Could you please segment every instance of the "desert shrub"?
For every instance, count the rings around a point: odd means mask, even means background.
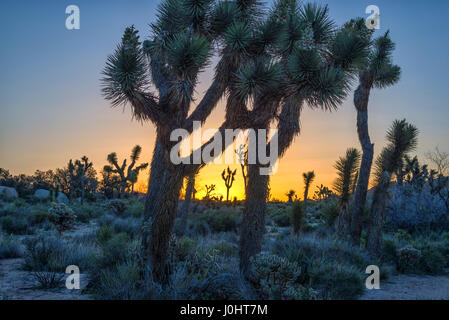
[[[321,219],[325,222],[327,226],[333,226],[337,217],[339,216],[338,202],[334,200],[330,200],[323,204],[320,214]]]
[[[62,281],[65,275],[54,272],[40,271],[36,271],[31,273],[32,277],[39,283],[39,288],[46,289],[56,288],[62,286]]]
[[[291,223],[293,227],[293,230],[294,234],[299,234],[300,231],[304,225],[305,215],[306,214],[302,203],[298,201],[296,201],[293,205],[291,209]]]
[[[114,234],[114,230],[108,225],[103,225],[97,230],[96,235],[96,240],[99,242],[97,243],[103,244],[110,240]]]
[[[397,259],[397,244],[394,238],[392,239],[385,239],[383,240],[382,253],[382,261],[389,263],[396,263]]]
[[[404,247],[397,250],[397,268],[399,272],[406,273],[414,273],[419,271],[421,261],[422,257],[421,251],[409,245]]]
[[[276,225],[280,227],[286,227],[290,226],[291,222],[291,215],[286,211],[282,211],[278,213],[271,216],[271,218]]]
[[[48,211],[49,213],[48,219],[56,228],[61,235],[65,231],[73,229],[75,224],[76,216],[71,208],[63,203],[52,203]]]
[[[73,205],[73,209],[77,217],[77,221],[84,223],[88,223],[91,219],[96,218],[101,216],[104,212],[105,211],[103,206],[96,205],[95,203],[88,203],[80,204],[82,203],[78,203]]]
[[[26,217],[20,214],[18,215],[8,215],[0,218],[0,228],[4,230],[6,232],[12,234],[22,235],[27,233],[28,231],[28,225]]]
[[[291,262],[284,258],[274,255],[260,254],[250,259],[250,267],[248,279],[258,294],[261,299],[298,299],[298,292],[296,282],[302,270],[296,262]]]
[[[29,219],[27,220],[32,224],[40,224],[45,222],[48,221],[50,214],[47,210],[37,209],[32,211]]]
[[[241,215],[239,211],[222,209],[223,210],[212,211],[208,211],[203,214],[198,215],[192,217],[193,222],[199,221],[200,224],[206,222],[212,232],[218,232],[237,231],[239,225],[241,221]],[[208,229],[204,225],[203,228]]]
[[[90,258],[93,251],[92,245],[82,241],[66,242],[63,239],[50,236],[39,236],[30,238],[24,240],[26,248],[24,256],[25,261],[24,266],[24,270],[34,271],[65,272],[66,267],[69,265],[76,265],[81,269],[88,269],[90,262]]]
[[[96,290],[96,296],[101,299],[124,300],[138,299],[142,297],[139,291],[140,274],[137,262],[132,260],[126,260],[128,261],[121,262],[115,265],[111,268],[108,268],[100,272],[98,282],[98,287]]]
[[[106,208],[112,212],[118,215],[122,215],[127,209],[127,207],[125,201],[120,199],[111,199],[106,202]]]
[[[0,259],[15,258],[21,257],[23,254],[23,250],[20,244],[20,242],[15,239],[11,236],[7,236],[0,234]]]
[[[240,274],[228,273],[222,273],[207,278],[200,283],[189,288],[189,295],[192,299],[199,300],[239,300],[250,299],[251,295],[244,279]]]
[[[421,251],[420,267],[423,272],[433,274],[440,274],[444,273],[444,269],[447,263],[447,259],[443,255],[437,248],[430,246],[424,247]]]
[[[126,218],[117,217],[111,214],[107,214],[100,217],[97,221],[100,227],[105,226],[109,226],[116,233],[125,233],[129,235],[132,239],[136,237],[140,232],[141,224],[142,223],[141,219],[137,218],[130,217]]]
[[[212,249],[217,251],[220,255],[227,257],[237,256],[238,254],[238,246],[235,244],[229,243],[224,241],[220,241],[220,242],[212,246]]]
[[[324,261],[314,260],[308,270],[308,275],[313,283],[313,287],[321,292],[324,299],[352,299],[362,294],[364,290],[364,284],[360,270],[355,267],[324,260]]]
[[[367,265],[371,264],[367,256],[359,249],[333,239],[323,238],[318,238],[311,236],[306,236],[301,238],[289,237],[277,241],[273,244],[272,253],[285,258],[292,262],[296,262],[301,268],[302,272],[298,281],[303,286],[318,290],[321,298],[342,299],[350,299],[354,298],[363,291],[364,286],[361,280]]]
[[[131,216],[135,218],[138,218],[143,217],[144,211],[144,202],[139,200],[133,200],[129,202],[128,206],[128,210]]]

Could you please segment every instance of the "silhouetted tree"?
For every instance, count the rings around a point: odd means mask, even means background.
[[[230,170],[229,165],[227,169],[228,170],[223,170],[221,176],[224,181],[227,191],[226,197],[226,201],[229,201],[229,191],[232,187],[234,180],[235,182],[235,177],[237,169],[236,169],[233,171]]]

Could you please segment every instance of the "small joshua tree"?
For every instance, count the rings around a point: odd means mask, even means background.
[[[310,186],[313,181],[315,177],[315,175],[314,171],[310,171],[306,173],[303,173],[303,177],[305,186],[304,197],[304,203],[306,203],[308,198],[308,193]]]
[[[359,150],[350,147],[346,152],[345,156],[338,159],[335,165],[338,176],[334,183],[334,189],[340,198],[339,209],[340,209],[338,221],[338,231],[341,236],[345,235],[349,233],[350,229],[349,202],[352,190],[355,183],[359,166],[361,156]]]
[[[297,236],[300,232],[304,223],[304,219],[306,214],[304,207],[302,203],[298,201],[296,201],[291,209],[291,220],[293,228],[293,233]]]
[[[48,220],[55,226],[61,236],[64,231],[73,229],[76,220],[76,216],[71,208],[63,203],[52,203],[48,211],[50,215],[49,214]]]
[[[210,200],[212,196],[212,194],[216,187],[215,184],[210,184],[212,185],[205,185],[206,190],[206,194],[203,199],[206,200]]]
[[[118,160],[117,155],[115,152],[109,154],[107,159],[110,164],[104,167],[104,171],[112,173],[117,173],[120,177],[121,180],[120,185],[120,198],[124,195],[129,183],[131,184],[131,192],[134,192],[134,185],[137,181],[138,175],[140,171],[148,167],[148,163],[144,163],[136,167],[135,165],[139,158],[141,153],[142,149],[138,144],[132,150],[130,158],[132,163],[127,167],[127,159],[124,160],[121,166],[118,164]]]
[[[286,193],[287,198],[288,196],[288,201],[289,203],[293,202],[293,198],[296,197],[296,192],[293,190],[288,190],[290,191]]]
[[[222,179],[224,180],[227,191],[226,197],[226,201],[229,201],[229,191],[232,187],[234,180],[235,182],[235,177],[237,169],[236,169],[233,171],[230,170],[229,165],[226,171],[224,169],[221,175]]]
[[[88,157],[84,156],[80,160],[76,160],[75,163],[76,171],[78,176],[80,176],[81,180],[81,201],[82,205],[84,203],[85,193],[85,180],[87,171],[93,166],[93,162],[89,162]]]

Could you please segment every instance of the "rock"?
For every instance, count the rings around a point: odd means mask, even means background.
[[[200,285],[192,289],[196,299],[215,300],[239,300],[248,299],[249,292],[245,285],[243,280],[239,274],[222,273],[208,278]]]
[[[18,194],[15,188],[3,186],[0,186],[0,198],[4,198],[6,200],[12,200],[16,198],[18,198]]]
[[[59,203],[65,203],[65,204],[69,203],[69,199],[68,198],[64,193],[60,192],[59,191],[56,201]]]
[[[34,194],[35,197],[41,200],[44,200],[49,199],[50,195],[50,191],[43,189],[37,189]]]

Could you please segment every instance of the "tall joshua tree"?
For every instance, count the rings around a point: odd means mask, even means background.
[[[230,170],[229,165],[228,168],[224,170],[223,171],[221,175],[222,179],[224,180],[227,191],[226,196],[226,201],[229,201],[229,192],[232,187],[234,180],[235,182],[235,177],[237,170],[236,168],[234,171]]]
[[[121,198],[128,187],[128,183],[130,183],[132,187],[132,193],[134,190],[134,184],[137,180],[139,172],[144,169],[148,167],[148,163],[144,163],[136,167],[136,163],[140,156],[142,150],[140,146],[136,145],[132,150],[130,157],[131,161],[130,165],[127,168],[127,159],[123,159],[122,165],[119,165],[117,155],[115,152],[111,153],[107,156],[107,159],[110,164],[105,166],[104,169],[106,172],[115,173],[119,175],[120,179],[120,188],[119,193]]]
[[[151,25],[152,36],[141,45],[137,31],[132,27],[126,29],[121,42],[113,55],[109,57],[104,72],[104,93],[106,98],[116,105],[128,103],[132,106],[133,114],[138,120],[151,121],[156,127],[157,136],[151,164],[151,172],[144,216],[142,241],[143,253],[143,266],[147,269],[150,263],[154,278],[158,281],[166,281],[166,266],[168,246],[174,223],[180,189],[184,178],[198,169],[199,165],[175,164],[171,163],[169,155],[175,142],[170,141],[170,134],[175,129],[183,128],[191,134],[194,121],[204,122],[229,88],[230,80],[234,78],[240,63],[253,53],[256,44],[260,49],[276,37],[265,38],[260,32],[256,42],[247,35],[258,25],[260,3],[255,0],[218,1],[208,0],[164,0],[159,6],[156,22]],[[214,79],[203,97],[189,115],[189,109],[193,106],[195,90],[197,86],[199,73],[207,67],[214,54],[218,59]],[[234,110],[242,104],[228,98],[226,105],[227,112],[226,119],[220,130],[247,127],[242,122],[246,117],[237,118]],[[151,83],[157,89],[157,95],[150,92],[147,85]]]
[[[335,165],[337,172],[337,178],[334,183],[334,188],[340,199],[339,204],[338,229],[338,233],[341,237],[347,235],[350,227],[350,218],[348,210],[348,205],[353,185],[356,178],[359,167],[360,159],[360,153],[357,149],[349,148],[346,152],[345,156],[338,159]]]
[[[303,173],[303,178],[305,187],[304,194],[304,203],[306,203],[308,198],[308,193],[310,186],[313,181],[315,177],[315,175],[314,171],[308,171],[310,172]]]
[[[359,139],[362,149],[362,156],[355,196],[350,210],[351,220],[351,237],[354,244],[359,246],[362,227],[362,217],[365,206],[374,152],[374,144],[371,142],[368,129],[368,106],[370,94],[373,88],[377,88],[382,89],[393,85],[399,81],[401,72],[400,68],[392,63],[392,55],[395,48],[395,45],[390,38],[388,30],[384,35],[379,37],[373,41],[371,41],[372,32],[365,27],[362,19],[351,21],[345,27],[358,29],[364,34],[364,38],[370,43],[370,53],[368,57],[368,63],[361,68],[358,76],[359,84],[354,94],[354,104],[357,111],[357,130]]]
[[[385,209],[388,198],[388,189],[390,185],[393,174],[397,173],[398,168],[402,165],[404,156],[415,149],[417,145],[417,138],[418,132],[417,128],[410,124],[403,120],[395,120],[388,131],[386,136],[388,143],[376,160],[375,166],[376,170],[375,172],[376,184],[369,216],[369,224],[367,232],[367,239],[366,246],[368,251],[372,257],[379,257],[381,252],[382,238],[382,230],[385,218]]]
[[[85,195],[85,188],[86,174],[89,169],[93,166],[93,162],[89,162],[88,157],[84,156],[80,160],[76,160],[75,163],[76,171],[80,177],[81,181],[81,201],[82,205],[84,203]]]
[[[191,201],[195,196],[195,180],[196,174],[195,172],[190,174],[187,178],[187,183],[185,195],[184,202],[181,208],[181,221],[179,231],[179,236],[183,236],[186,230],[187,224],[187,219],[189,214]]]
[[[300,6],[297,1],[281,0],[276,2],[267,20],[270,30],[274,31],[280,40],[270,53],[269,58],[265,57],[262,63],[257,60],[241,68],[237,76],[239,80],[237,85],[239,96],[250,100],[254,110],[258,111],[251,125],[255,129],[266,129],[272,120],[277,119],[277,131],[266,147],[269,151],[277,143],[279,157],[283,155],[300,131],[300,114],[304,105],[325,110],[332,110],[338,107],[346,95],[350,78],[365,60],[367,54],[366,43],[356,30],[336,29],[329,17],[327,7],[310,4]],[[248,269],[250,258],[260,252],[263,237],[266,206],[266,196],[269,180],[268,176],[260,174],[260,169],[267,166],[259,163],[249,165],[248,176],[247,197],[243,213],[240,244],[240,268],[245,273]],[[257,141],[253,144],[257,146]]]

